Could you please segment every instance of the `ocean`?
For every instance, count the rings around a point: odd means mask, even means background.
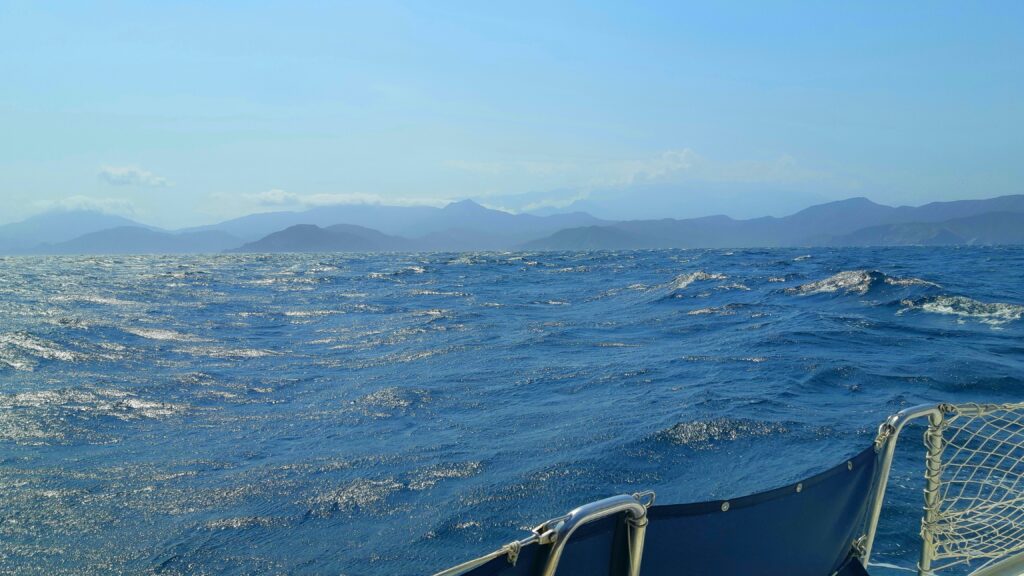
[[[910,248],[873,249],[774,249],[551,253],[33,257],[0,258],[0,574],[426,574],[499,547],[538,523],[588,501],[624,492],[654,489],[661,504],[738,496],[784,484],[833,466],[869,444],[886,415],[920,402],[1019,401],[1024,395],[1024,248]],[[918,432],[909,431],[902,445],[873,560],[908,568],[916,561],[923,451]]]

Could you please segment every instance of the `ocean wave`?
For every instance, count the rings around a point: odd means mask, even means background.
[[[735,315],[737,310],[747,307],[742,304],[726,304],[728,305],[713,307],[707,307],[691,310],[687,312],[687,315],[695,316],[702,315],[709,315],[728,316]]]
[[[718,444],[749,438],[754,438],[786,433],[789,429],[778,423],[742,419],[716,418],[718,419],[681,422],[656,434],[659,439],[698,450],[715,448]]]
[[[195,341],[200,339],[197,337],[167,329],[157,328],[144,328],[131,327],[123,329],[126,332],[147,339],[173,341]]]
[[[483,469],[482,464],[478,461],[467,462],[454,464],[441,464],[430,466],[416,474],[408,483],[408,488],[412,490],[425,490],[433,487],[439,482],[443,480],[468,478],[479,474]]]
[[[910,310],[919,310],[930,313],[956,316],[960,319],[970,319],[994,326],[999,326],[1021,319],[1024,314],[1024,306],[1010,303],[986,303],[962,296],[954,296],[942,295],[914,300],[904,300],[900,302],[905,307],[897,313],[903,313]]]
[[[394,493],[404,488],[402,483],[393,478],[383,479],[358,479],[338,488],[311,498],[308,502],[310,514],[319,517],[326,517],[338,512],[382,513],[385,499]]]
[[[87,355],[62,348],[58,344],[35,336],[23,331],[0,334],[0,365],[4,365],[17,370],[29,371],[33,370],[38,360],[54,360],[66,362],[74,362],[86,359]]]
[[[724,280],[728,277],[719,273],[707,273],[703,271],[697,271],[692,273],[677,275],[668,285],[671,290],[681,290],[686,288],[694,282],[713,280]]]
[[[472,294],[456,291],[444,291],[425,289],[415,289],[410,292],[411,295],[428,295],[439,296],[462,297],[468,297]]]
[[[0,440],[10,440],[18,443],[33,444],[66,440],[75,434],[73,425],[69,422],[77,417],[109,417],[124,421],[147,419],[161,419],[181,413],[187,409],[185,405],[146,399],[129,392],[113,389],[81,389],[66,388],[59,389],[0,394]]]
[[[668,300],[685,297],[687,288],[696,283],[702,282],[727,280],[729,276],[719,273],[710,273],[699,270],[694,272],[677,275],[670,281],[648,287],[642,284],[633,284],[627,287],[626,290],[639,291],[643,293],[656,295],[656,300]],[[609,292],[603,296],[611,296],[615,293]]]
[[[207,521],[203,526],[206,530],[236,530],[254,527],[271,527],[281,522],[270,517],[250,516],[241,517],[225,518]]]
[[[84,295],[62,295],[51,298],[51,302],[72,303],[87,303],[118,307],[136,306],[141,304],[138,302],[112,297],[96,295],[82,294]]]
[[[329,310],[290,310],[284,312],[285,317],[306,318],[326,316],[340,313],[339,311]]]
[[[894,286],[920,286],[938,288],[938,284],[917,278],[902,278],[889,276],[879,271],[862,269],[842,271],[824,279],[806,283],[796,287],[786,289],[786,294],[807,295],[842,292],[848,294],[853,293],[865,295],[874,287],[882,284]]]
[[[406,412],[410,409],[430,401],[430,396],[425,390],[394,387],[386,387],[365,395],[351,403],[365,415],[376,418],[384,418]]]
[[[265,349],[243,348],[203,347],[188,347],[175,350],[179,352],[195,356],[201,356],[224,359],[240,359],[259,358],[280,355],[280,352]]]
[[[374,271],[370,272],[365,276],[369,279],[387,279],[410,275],[426,274],[427,270],[425,267],[412,265],[393,271]]]

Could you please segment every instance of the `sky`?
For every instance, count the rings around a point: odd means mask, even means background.
[[[465,198],[512,211],[552,211],[585,208],[605,217],[684,217],[717,211],[738,217],[785,214],[814,203],[858,195],[891,205],[1024,193],[1024,3],[1018,2],[472,2],[0,2],[0,224],[52,209],[94,208],[170,228],[209,223],[257,211],[291,210],[336,203],[443,204]]]

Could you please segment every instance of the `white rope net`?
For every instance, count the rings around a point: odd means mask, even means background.
[[[926,493],[925,519],[922,524],[922,535],[926,546],[931,546],[932,554],[931,570],[935,571],[959,565],[977,569],[1024,550],[1024,403],[1018,404],[944,406],[946,415],[939,427],[930,427],[924,438],[929,451],[926,478],[939,480]]]

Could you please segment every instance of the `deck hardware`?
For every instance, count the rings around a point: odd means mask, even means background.
[[[803,484],[802,483],[798,483],[796,486],[796,492],[798,493],[802,492],[803,486]]]
[[[513,541],[506,545],[504,549],[507,549],[507,559],[508,563],[514,566],[516,565],[520,551],[521,551],[521,545],[519,541]]]
[[[645,508],[649,508],[655,504],[656,495],[654,491],[649,490],[647,491],[638,492],[633,494],[633,497],[639,501]]]
[[[865,548],[867,541],[866,535],[861,535],[860,537],[856,538],[853,542],[851,547],[853,555],[860,559],[864,559]]]
[[[852,471],[853,469],[853,462],[848,460],[847,465],[848,470]]]
[[[721,510],[724,512],[728,511],[730,507],[730,505],[728,501],[724,501],[721,506]]]
[[[551,542],[551,548],[541,576],[554,576],[563,551],[566,544],[576,529],[585,524],[624,512],[629,530],[628,544],[629,558],[629,576],[639,576],[647,523],[647,508],[641,499],[634,495],[623,494],[581,506],[571,511],[540,537],[542,543]]]

